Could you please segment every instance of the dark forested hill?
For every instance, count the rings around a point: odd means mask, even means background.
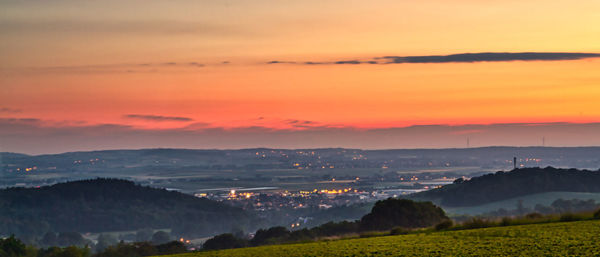
[[[571,169],[559,169],[548,167],[546,168],[530,168],[518,169],[508,172],[504,172],[500,171],[495,173],[473,178],[469,180],[463,181],[459,180],[452,184],[444,186],[440,188],[411,195],[412,199],[430,200],[447,207],[472,206],[532,194],[555,191],[572,192],[600,192],[600,171],[594,171]]]
[[[248,214],[240,209],[232,207],[210,200],[167,190],[140,186],[126,180],[110,179],[93,179],[64,183],[38,188],[11,188],[0,190],[0,233],[5,234],[15,234],[40,235],[48,231],[63,231],[94,232],[132,230],[144,228],[172,228],[174,233],[185,235],[210,235],[230,231],[234,228],[249,227],[251,219]]]

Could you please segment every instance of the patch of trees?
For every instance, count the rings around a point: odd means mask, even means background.
[[[76,232],[62,232],[58,233],[48,232],[39,240],[38,239],[37,245],[48,247],[56,246],[60,247],[75,246],[81,247],[90,246],[94,244],[89,240],[84,238],[80,233]],[[103,238],[99,238],[99,240]]]
[[[91,250],[88,246],[81,247],[77,246],[59,247],[53,246],[53,247],[38,249],[34,247],[26,245],[18,239],[12,236],[10,238],[0,239],[0,256],[3,257],[137,257],[172,254],[185,253],[187,250],[184,244],[177,241],[173,241],[162,244],[153,244],[148,242],[125,243],[121,242],[116,245],[107,247],[106,249],[95,254],[91,254]]]
[[[174,234],[199,237],[230,231],[236,227],[246,228],[252,225],[253,216],[240,209],[207,199],[170,191],[137,185],[130,181],[115,179],[95,179],[63,183],[39,188],[10,188],[0,190],[0,230],[5,234],[14,234],[23,239],[42,236],[49,231],[105,232],[110,231],[137,230],[143,228],[171,228]]]
[[[482,216],[494,217],[515,216],[524,215],[528,213],[549,214],[555,214],[576,213],[589,211],[593,211],[600,208],[600,204],[597,204],[595,200],[591,199],[587,200],[572,199],[572,200],[557,199],[548,206],[539,204],[537,204],[532,208],[524,207],[521,202],[518,203],[515,209],[510,210],[502,209],[495,211],[487,213]]]
[[[110,246],[103,251],[92,256],[94,257],[138,257],[160,255],[183,253],[187,251],[185,245],[180,242],[176,241],[172,241],[164,244],[154,245],[149,242],[123,243],[122,242],[114,246]]]
[[[396,227],[411,228],[428,227],[436,224],[448,218],[443,210],[430,202],[416,202],[405,199],[393,199],[395,200],[379,201],[377,202],[370,213],[361,218],[360,225],[363,230],[387,230]]]
[[[600,171],[594,171],[571,169],[558,169],[551,167],[545,168],[528,168],[518,169],[508,172],[499,171],[493,174],[489,174],[467,180],[455,181],[455,183],[431,190],[414,194],[409,198],[417,200],[431,200],[443,206],[453,207],[466,206],[474,206],[497,201],[533,194],[556,191],[573,192],[600,192]]]
[[[10,237],[5,239],[0,239],[0,256],[5,257],[14,257],[25,256],[27,252],[25,244],[24,244],[13,236]]]
[[[214,237],[208,240],[204,243],[203,248],[209,250],[234,248],[305,241],[311,241],[320,238],[345,235],[370,231],[384,231],[399,227],[405,229],[429,227],[442,223],[449,220],[442,209],[429,202],[415,202],[411,200],[403,199],[388,198],[388,199],[376,202],[370,213],[355,221],[330,222],[310,229],[304,229],[291,231],[284,227],[279,226],[266,229],[259,229],[252,238],[247,238],[243,236],[230,234],[222,234]]]

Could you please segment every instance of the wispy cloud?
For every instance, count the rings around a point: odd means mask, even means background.
[[[123,116],[126,118],[135,119],[137,119],[149,121],[153,121],[160,122],[167,121],[186,122],[193,121],[193,119],[187,117],[171,116],[153,115],[133,114],[128,114]]]
[[[0,123],[5,124],[28,124],[39,123],[43,120],[36,118],[9,118],[3,117],[1,118],[0,119]]]
[[[23,67],[16,70],[23,72],[44,73],[60,73],[62,72],[75,73],[134,73],[155,72],[163,70],[170,70],[173,68],[186,68],[189,70],[193,70],[196,68],[202,68],[206,66],[206,64],[193,61],[182,61],[180,62],[170,61],[160,62],[150,63],[146,62],[134,63],[108,64],[86,65],[55,66],[35,67]]]
[[[120,34],[133,35],[194,35],[231,36],[240,34],[244,35],[250,33],[231,26],[209,23],[168,20],[133,20],[129,19],[111,20],[94,20],[78,18],[48,19],[42,19],[34,17],[30,17],[27,19],[20,19],[16,18],[0,20],[0,32],[7,34],[20,33],[18,34],[30,33],[77,34],[105,34],[116,35]]]
[[[7,107],[0,107],[0,113],[18,113],[23,111],[20,109],[11,108]]]

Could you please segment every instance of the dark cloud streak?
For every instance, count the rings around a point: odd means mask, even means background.
[[[519,61],[550,61],[571,60],[575,60],[589,58],[600,57],[600,54],[592,53],[570,53],[564,52],[560,53],[552,52],[541,52],[499,53],[488,52],[484,53],[469,53],[446,55],[416,56],[386,56],[379,58],[382,59],[389,60],[389,63],[461,63],[484,62],[496,62]]]
[[[446,55],[409,56],[390,56],[376,57],[371,60],[344,60],[329,62],[325,62],[307,61],[303,62],[289,61],[271,61],[266,64],[290,64],[319,65],[370,64],[394,64],[417,63],[463,63],[486,62],[499,62],[522,61],[554,61],[577,60],[589,58],[599,58],[600,54],[596,53],[581,53],[559,52],[521,52],[517,53],[503,52],[484,52],[482,53],[465,53]]]
[[[159,122],[166,121],[171,121],[184,122],[193,121],[193,119],[186,117],[170,116],[152,115],[132,114],[127,114],[129,115],[124,115],[125,118],[136,119],[138,119],[150,121],[155,121]]]

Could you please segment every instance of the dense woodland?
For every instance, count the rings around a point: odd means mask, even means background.
[[[600,192],[600,171],[594,171],[571,169],[559,169],[551,167],[545,168],[528,168],[518,169],[508,172],[499,171],[495,173],[473,178],[469,180],[458,179],[453,184],[444,186],[440,188],[418,193],[410,196],[411,199],[430,200],[443,206],[451,207],[466,206],[474,206],[521,196],[539,193],[556,191],[573,192]]]
[[[33,235],[40,237],[48,232],[63,232],[68,231],[93,232],[135,230],[146,228],[173,228],[173,234],[198,236],[209,235],[230,231],[234,228],[249,228],[252,217],[240,209],[210,200],[167,190],[140,186],[129,181],[113,179],[95,179],[58,184],[39,188],[11,188],[0,190],[0,230],[3,234],[29,237]]]

